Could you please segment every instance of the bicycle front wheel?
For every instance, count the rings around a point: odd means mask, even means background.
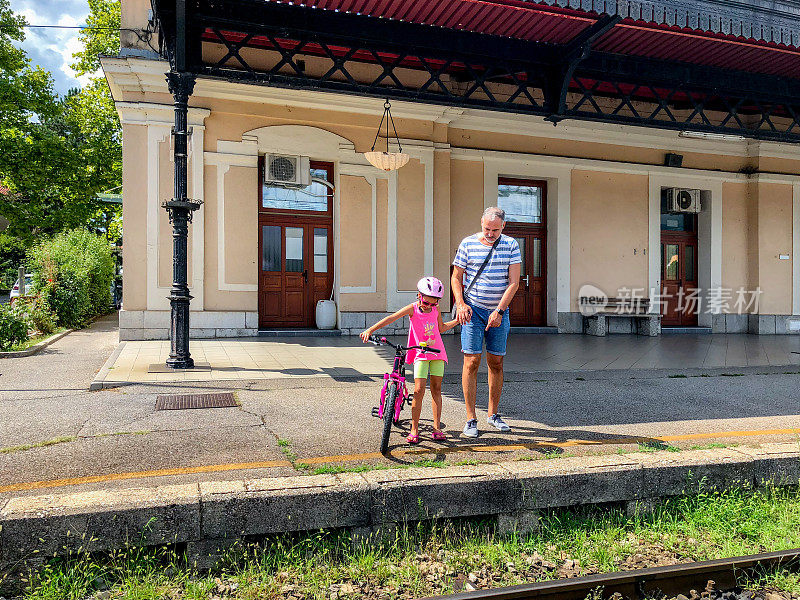
[[[383,413],[383,428],[380,449],[381,454],[386,454],[388,450],[390,434],[395,412],[397,397],[399,392],[397,382],[392,381],[388,387],[384,402]]]

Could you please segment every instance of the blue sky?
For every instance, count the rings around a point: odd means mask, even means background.
[[[57,92],[63,95],[70,87],[80,87],[81,83],[69,67],[73,61],[72,54],[81,48],[77,30],[71,29],[30,29],[26,30],[26,40],[21,46],[26,52],[33,64],[41,66],[52,74]],[[10,4],[13,11],[24,16],[30,24],[75,26],[84,24],[89,10],[87,0],[11,0]]]

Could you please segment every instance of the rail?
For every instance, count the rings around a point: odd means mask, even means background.
[[[690,589],[704,590],[708,580],[714,580],[716,589],[725,590],[736,586],[737,578],[741,573],[759,567],[790,565],[800,566],[800,548],[789,550],[752,555],[643,569],[532,583],[502,588],[470,591],[435,597],[438,600],[583,600],[599,587],[603,587],[603,597],[607,598],[617,592],[629,600],[642,600],[666,594],[668,598],[680,593],[688,595]]]

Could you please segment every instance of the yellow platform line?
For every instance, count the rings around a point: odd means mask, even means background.
[[[47,488],[62,487],[92,483],[97,483],[132,479],[204,473],[210,473],[246,469],[269,468],[285,466],[292,467],[291,462],[284,460],[271,461],[209,465],[194,467],[184,467],[145,471],[116,473],[101,475],[30,482],[0,486],[0,493],[22,491]]]
[[[660,436],[656,437],[629,436],[599,440],[568,440],[564,442],[546,442],[517,443],[498,445],[472,445],[441,447],[425,447],[393,450],[389,456],[399,458],[407,455],[446,454],[469,452],[510,452],[523,449],[558,448],[597,445],[620,445],[654,441],[659,442],[686,441],[706,439],[800,434],[800,428],[788,428],[784,429],[750,430]],[[143,471],[116,473],[101,475],[29,482],[0,486],[0,493],[73,486],[77,485],[145,478],[280,467],[293,467],[291,462],[284,460],[222,464]],[[356,461],[383,458],[379,452],[342,455],[337,455],[297,459],[295,463],[309,465]]]

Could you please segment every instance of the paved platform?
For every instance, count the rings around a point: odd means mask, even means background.
[[[711,444],[746,445],[798,441],[800,366],[779,364],[792,359],[791,348],[798,338],[739,336],[755,366],[742,366],[740,359],[715,368],[699,368],[685,357],[715,354],[713,346],[691,348],[691,338],[653,340],[623,336],[604,339],[552,335],[513,337],[508,364],[550,364],[561,356],[561,370],[517,372],[507,377],[500,409],[513,431],[504,435],[486,426],[486,377],[479,377],[478,399],[480,436],[476,441],[459,436],[465,420],[457,351],[443,390],[443,423],[449,439],[442,443],[430,440],[431,410],[427,398],[422,412],[422,443],[414,447],[406,444],[410,411],[404,411],[400,425],[392,429],[389,457],[377,453],[382,423],[369,416],[378,396],[379,383],[362,378],[358,363],[339,364],[341,378],[307,362],[282,365],[280,369],[307,369],[258,380],[247,377],[213,381],[142,382],[90,392],[86,389],[114,352],[121,354],[115,314],[68,335],[34,356],[0,360],[0,502],[11,495],[73,490],[98,491],[150,485],[183,484],[237,477],[255,478],[293,476],[327,469],[406,467],[433,459],[448,464],[506,461],[644,451],[668,447],[686,450]],[[217,391],[234,391],[239,405],[231,408],[155,411],[158,394]],[[338,340],[342,348],[369,359],[381,374],[391,353],[350,339]],[[336,351],[330,340],[294,340],[269,341],[263,347],[296,348],[295,355],[317,352],[321,343],[329,354]],[[627,369],[614,366],[626,344],[640,344],[639,364]],[[694,341],[708,345],[710,338],[726,346],[725,356],[742,356],[734,337],[705,335]],[[658,355],[670,357],[662,370],[641,367]],[[603,350],[607,368],[590,371]],[[260,340],[231,340],[253,348]],[[570,362],[588,366],[582,370],[566,367]],[[231,341],[218,341],[218,348],[228,347]]]
[[[156,372],[169,356],[169,341],[123,341],[93,382],[93,389],[133,383],[270,380],[309,377],[355,378],[381,375],[390,367],[393,349],[363,344],[357,337],[340,337],[254,338],[193,340],[190,347],[193,358],[199,363],[208,363],[209,368],[181,372]],[[518,334],[510,336],[505,366],[508,373],[521,373],[633,369],[714,368],[800,365],[800,355],[791,352],[800,349],[800,338],[793,336],[722,335],[688,334],[653,337],[629,335],[613,335],[601,338],[581,335],[547,335]],[[445,336],[445,344],[450,360],[446,373],[456,375],[461,371],[459,336]],[[405,341],[399,336],[395,341]]]

